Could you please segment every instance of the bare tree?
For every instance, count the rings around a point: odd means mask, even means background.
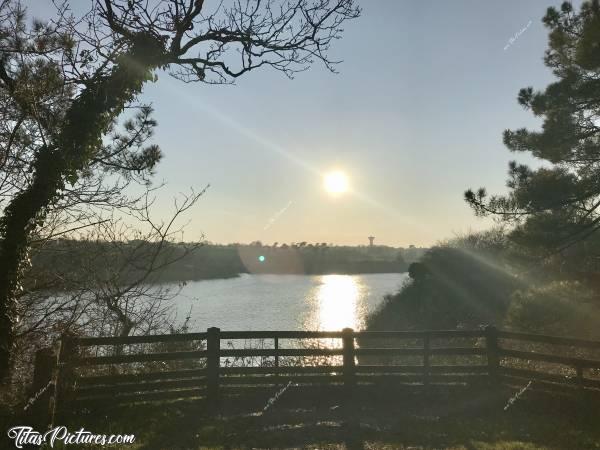
[[[19,314],[22,319],[17,328],[17,337],[24,338],[55,336],[67,330],[92,335],[114,335],[145,334],[167,329],[172,323],[173,306],[171,301],[180,291],[174,284],[157,284],[162,270],[184,259],[203,242],[181,243],[184,226],[177,221],[197,202],[204,191],[183,196],[176,204],[170,219],[157,221],[152,216],[152,203],[149,198],[153,191],[148,191],[136,209],[128,210],[126,216],[113,216],[70,234],[71,240],[46,240],[43,248],[35,247],[41,263],[25,277],[25,289],[20,298]],[[73,261],[69,264],[63,263],[66,258]]]
[[[222,83],[231,82],[248,71],[265,66],[281,71],[288,76],[307,69],[314,61],[321,61],[332,71],[336,62],[328,57],[328,51],[333,41],[342,35],[342,23],[360,14],[353,0],[237,0],[219,3],[214,10],[208,10],[203,0],[169,0],[149,2],[145,0],[96,0],[87,14],[77,18],[71,14],[67,3],[59,4],[57,18],[47,23],[36,23],[30,30],[23,24],[24,13],[16,1],[4,0],[0,4],[0,93],[12,113],[11,131],[27,130],[19,123],[31,123],[37,139],[29,141],[30,162],[22,169],[29,174],[28,183],[11,196],[0,222],[0,379],[8,373],[11,350],[13,346],[18,294],[29,247],[30,236],[44,223],[51,208],[89,169],[91,164],[103,156],[102,138],[109,132],[116,118],[133,103],[147,81],[155,80],[157,70],[166,69],[176,77],[188,82]],[[39,101],[29,88],[45,84],[27,82],[31,73],[39,81],[42,70],[52,75],[49,79],[55,90],[61,94],[61,104]],[[154,152],[148,151],[142,160],[146,166],[155,164]]]

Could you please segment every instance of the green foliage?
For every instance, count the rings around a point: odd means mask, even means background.
[[[471,234],[430,249],[420,262],[411,264],[409,271],[411,279],[397,294],[387,297],[381,308],[368,318],[368,329],[386,330],[420,328],[454,328],[458,326],[472,327],[485,323],[492,323],[515,330],[563,336],[575,336],[591,339],[600,339],[597,325],[600,320],[600,305],[597,294],[598,278],[594,273],[572,273],[569,269],[576,266],[575,261],[582,250],[575,251],[573,255],[559,255],[540,264],[539,260],[529,258],[512,247],[519,232],[511,232],[510,239],[500,229],[487,232]],[[594,252],[600,247],[596,243],[586,251]],[[565,258],[573,258],[570,264],[565,267]],[[529,220],[528,225],[533,227],[534,221]],[[576,277],[582,281],[572,281]]]
[[[110,128],[114,120],[141,90],[144,83],[149,80],[160,59],[163,51],[147,44],[155,39],[141,39],[128,52],[119,58],[119,63],[114,66],[110,77],[99,79],[72,101],[59,128],[50,142],[43,142],[30,167],[34,175],[31,183],[13,197],[0,218],[0,294],[0,322],[4,331],[0,338],[0,378],[6,371],[6,356],[12,347],[14,339],[10,335],[15,323],[16,307],[15,295],[19,290],[24,269],[23,262],[27,256],[29,234],[43,224],[49,209],[67,185],[76,183],[82,172],[98,154],[102,146],[102,137]],[[18,90],[13,86],[9,91],[14,93]],[[17,94],[17,102],[23,104]]]
[[[497,323],[502,319],[509,304],[511,293],[522,284],[505,259],[506,248],[498,244],[502,241],[502,234],[496,231],[486,233],[469,235],[430,249],[419,263],[413,263],[408,270],[412,280],[396,294],[387,298],[380,309],[370,316],[367,326],[372,329],[453,328],[460,325],[475,326],[487,323]]]
[[[545,63],[554,73],[558,80],[548,85],[544,91],[536,91],[531,87],[523,88],[518,95],[518,103],[543,120],[541,131],[522,129],[504,131],[503,142],[512,152],[527,152],[549,164],[536,170],[514,162],[509,163],[508,195],[488,197],[485,189],[465,192],[465,199],[479,215],[491,214],[502,220],[515,221],[520,225],[518,232],[521,244],[530,244],[537,254],[546,254],[590,237],[600,227],[600,182],[600,126],[597,121],[600,111],[600,1],[585,1],[578,12],[566,1],[560,9],[549,8],[543,20],[549,32]]]
[[[420,282],[424,281],[429,274],[428,267],[424,264],[419,262],[415,262],[410,265],[408,271],[409,277],[416,282]]]
[[[505,325],[510,328],[531,332],[563,336],[573,336],[591,339],[600,339],[600,332],[597,327],[600,320],[600,308],[593,290],[579,282],[556,281],[544,285],[518,290],[512,295],[512,300],[508,310]]]

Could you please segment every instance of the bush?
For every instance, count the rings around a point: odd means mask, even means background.
[[[522,285],[507,262],[505,241],[501,232],[494,231],[486,233],[472,234],[432,248],[427,252],[419,263],[412,264],[409,270],[411,280],[397,294],[387,297],[383,304],[368,320],[368,328],[373,329],[454,328],[461,325],[472,327],[486,323],[500,323],[503,319],[510,303],[511,294]]]
[[[504,325],[512,329],[536,333],[596,339],[600,339],[600,331],[597,326],[600,321],[600,308],[592,290],[581,283],[576,281],[555,281],[542,286],[519,290],[512,295],[512,299]]]

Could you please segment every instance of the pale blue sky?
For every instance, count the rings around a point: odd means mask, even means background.
[[[462,198],[465,188],[485,186],[492,192],[504,192],[507,162],[514,158],[527,163],[530,158],[509,153],[502,143],[503,129],[540,124],[516,103],[518,89],[531,85],[540,89],[553,79],[542,60],[548,34],[540,21],[547,7],[561,2],[546,0],[435,0],[362,0],[363,17],[346,25],[343,39],[335,43],[332,55],[345,61],[337,67],[340,74],[332,74],[319,65],[291,80],[272,70],[259,70],[239,79],[236,86],[213,86],[181,83],[161,73],[158,82],[146,87],[142,100],[153,104],[159,125],[154,138],[166,154],[155,177],[168,183],[158,205],[168,205],[169,198],[192,186],[199,189],[209,182],[212,186],[190,215],[186,239],[197,239],[202,233],[212,242],[273,242],[312,241],[346,244],[367,244],[367,236],[376,235],[376,242],[397,246],[428,245],[462,232],[489,226],[489,222],[475,218]],[[354,193],[333,199],[323,191],[321,176],[333,167],[347,171]],[[532,24],[505,50],[510,38],[528,25]],[[43,16],[44,10],[32,2],[31,12]]]

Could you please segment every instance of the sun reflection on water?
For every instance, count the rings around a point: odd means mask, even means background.
[[[316,290],[314,298],[314,306],[310,323],[312,329],[328,331],[339,331],[346,327],[358,329],[362,326],[359,310],[362,305],[359,304],[361,292],[364,288],[360,282],[360,278],[348,275],[325,275],[321,277],[320,283]]]

